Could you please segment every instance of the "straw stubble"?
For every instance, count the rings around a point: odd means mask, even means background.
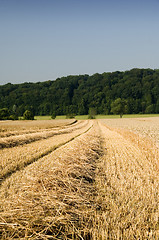
[[[144,125],[138,124],[138,119],[124,121],[118,120],[99,120],[89,121],[84,127],[74,130],[70,133],[73,137],[65,144],[43,157],[39,157],[35,162],[16,172],[4,180],[0,188],[0,233],[2,239],[82,239],[87,240],[91,239],[95,240],[118,239],[159,239],[159,199],[158,192],[159,188],[158,161],[159,157],[158,150],[158,142],[155,124],[144,121]],[[47,144],[51,144],[51,137],[50,140],[46,139],[41,139],[38,144],[44,144],[44,149],[47,148]],[[58,135],[55,141],[62,141],[62,135]],[[151,130],[146,132],[147,126],[151,126]],[[156,137],[152,140],[152,134]]]

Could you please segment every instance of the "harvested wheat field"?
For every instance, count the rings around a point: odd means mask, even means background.
[[[40,127],[33,124],[30,130],[29,126],[14,130],[8,125],[8,131],[3,131],[0,142],[1,146],[0,153],[0,239],[82,239],[86,240],[125,239],[159,239],[159,150],[159,118],[149,118],[145,119],[125,119],[93,120],[62,122],[56,122],[54,126],[40,122]]]

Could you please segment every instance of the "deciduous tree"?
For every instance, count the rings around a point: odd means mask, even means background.
[[[32,112],[28,110],[26,110],[23,115],[24,119],[27,120],[34,120],[34,116]]]
[[[118,115],[119,113],[121,119],[123,115],[123,114],[127,112],[127,101],[125,99],[117,98],[113,103],[112,101],[111,108],[111,112]]]

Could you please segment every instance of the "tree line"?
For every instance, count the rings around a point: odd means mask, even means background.
[[[136,68],[128,71],[122,71],[110,72],[101,74],[97,73],[90,76],[86,74],[84,75],[75,75],[59,78],[54,81],[49,80],[44,82],[31,83],[13,84],[9,83],[5,85],[0,86],[0,109],[7,108],[9,112],[19,116],[22,116],[26,110],[32,111],[34,115],[66,115],[70,114],[79,115],[84,115],[88,114],[90,109],[95,109],[97,114],[113,114],[113,103],[118,99],[120,99],[126,103],[126,107],[124,113],[132,114],[145,113],[159,113],[159,70],[145,69],[140,69]]]

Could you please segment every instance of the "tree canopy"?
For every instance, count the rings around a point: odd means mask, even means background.
[[[111,107],[111,112],[115,114],[119,114],[121,119],[123,115],[123,114],[127,112],[127,101],[125,99],[117,98],[116,100],[112,102]]]
[[[24,120],[34,120],[34,116],[32,112],[28,110],[26,110],[23,115]]]
[[[159,113],[159,70],[145,69],[140,69],[136,68],[129,71],[122,72],[118,71],[105,73],[101,74],[97,73],[93,75],[82,75],[70,76],[59,78],[54,81],[49,81],[33,83],[13,84],[9,83],[0,87],[0,109],[8,108],[10,112],[16,112],[17,115],[22,116],[25,111],[27,110],[31,111],[34,115],[65,115],[69,114],[78,115],[84,115],[89,113],[89,109],[94,108],[97,114],[113,114],[112,103],[117,99],[125,99],[127,103],[127,107],[126,111],[128,114],[147,113]]]

